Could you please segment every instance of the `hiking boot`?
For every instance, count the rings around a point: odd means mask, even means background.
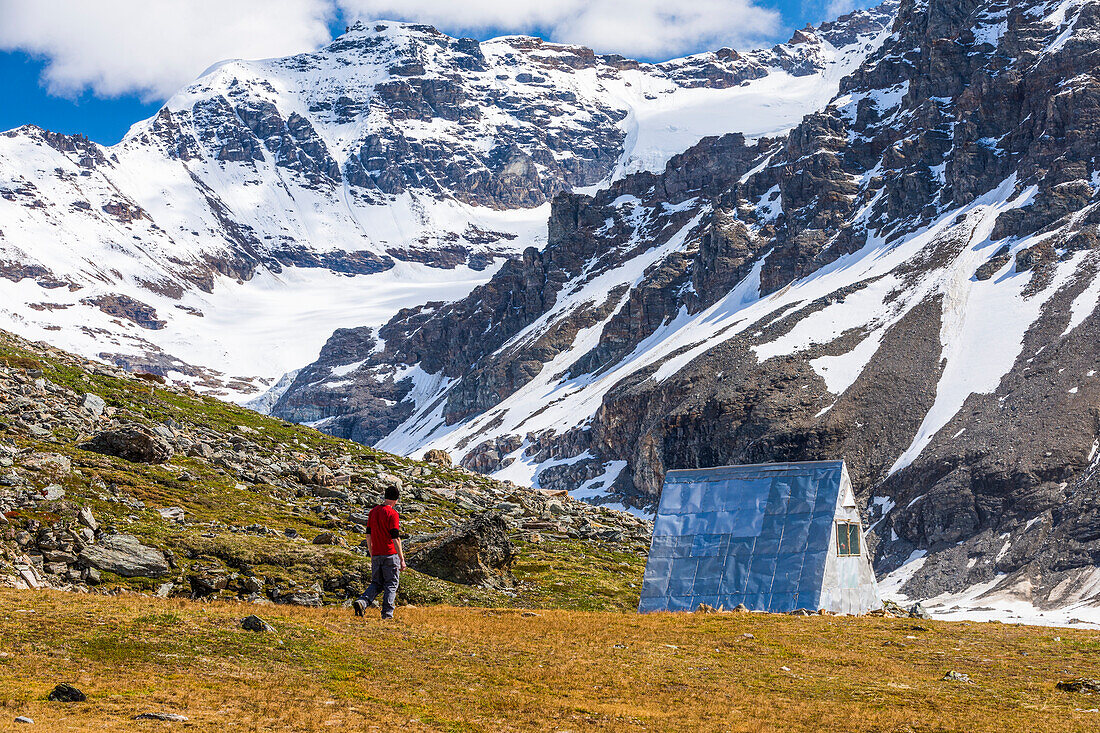
[[[352,604],[353,609],[356,616],[360,617],[364,616],[365,609],[367,608],[367,603],[362,599],[356,599]]]

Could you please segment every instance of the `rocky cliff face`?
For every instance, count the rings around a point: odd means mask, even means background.
[[[164,374],[207,390],[236,394],[251,392],[315,357],[326,334],[340,326],[381,325],[403,306],[460,298],[527,247],[543,247],[549,200],[560,191],[605,184],[635,170],[661,170],[669,158],[711,133],[738,130],[752,136],[787,130],[834,95],[839,79],[873,49],[890,11],[865,12],[770,49],[741,53],[726,49],[659,64],[648,64],[521,36],[485,41],[451,38],[428,26],[384,22],[359,24],[318,52],[283,59],[223,62],[169,100],[153,118],[140,123],[114,148],[26,126],[0,136],[0,326],[132,368]]]
[[[926,597],[978,588],[995,600],[1010,593],[1041,606],[1076,603],[1100,559],[1100,520],[1093,507],[1100,428],[1097,410],[1098,194],[1100,11],[1089,2],[904,1],[886,42],[841,82],[839,96],[781,138],[746,140],[736,135],[704,140],[656,173],[638,173],[593,196],[560,194],[553,200],[547,248],[528,252],[462,301],[403,311],[376,333],[358,333],[360,348],[346,351],[336,337],[275,408],[278,414],[324,420],[324,429],[406,453],[442,446],[483,472],[644,506],[655,499],[666,469],[744,462],[845,457],[867,508],[880,570],[908,595]],[[339,392],[325,392],[324,379],[336,368],[348,370]]]

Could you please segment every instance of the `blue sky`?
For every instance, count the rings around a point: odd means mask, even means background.
[[[583,34],[600,36],[601,28],[576,28],[557,16],[525,23],[524,18],[548,17],[545,10],[525,16],[500,16],[497,4],[485,10],[480,22],[460,29],[461,21],[434,12],[448,6],[422,2],[419,13],[399,17],[410,2],[388,3],[384,0],[241,0],[242,26],[226,29],[229,37],[220,45],[211,42],[208,59],[190,38],[181,39],[184,50],[198,56],[179,68],[168,63],[182,56],[169,37],[135,45],[132,39],[109,37],[118,26],[106,24],[97,48],[97,28],[74,17],[70,36],[58,24],[58,4],[85,2],[81,0],[36,0],[37,5],[19,0],[0,0],[0,50],[0,70],[0,131],[31,123],[62,133],[82,133],[102,144],[115,144],[132,124],[155,113],[171,90],[183,85],[207,66],[227,56],[254,57],[285,55],[320,46],[327,38],[341,33],[353,14],[424,21],[430,17],[444,31],[486,39],[504,33],[523,32],[596,45]],[[713,8],[726,9],[734,20],[742,13],[752,29],[742,36],[732,35],[730,45],[742,47],[785,40],[793,29],[828,19],[839,10],[873,5],[867,0],[815,0],[803,3],[786,0],[709,0],[711,7],[701,9],[698,21],[705,23]],[[703,50],[715,45],[713,39],[685,27],[666,53],[647,54],[645,39],[623,37],[620,48],[612,38],[602,50],[654,61]],[[186,35],[187,19],[167,22],[151,15],[147,22],[178,29]],[[256,27],[254,12],[270,16],[271,28]],[[113,45],[134,49],[123,66]],[[280,19],[267,10],[276,5],[293,20]],[[496,17],[508,17],[508,27],[494,26]],[[134,33],[140,33],[141,18],[133,14]],[[246,7],[252,1],[264,3],[262,11]],[[42,8],[39,18],[28,7]],[[162,26],[146,37],[167,31]],[[110,0],[117,5],[130,0]]]

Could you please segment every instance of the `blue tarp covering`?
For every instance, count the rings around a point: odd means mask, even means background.
[[[842,461],[786,463],[671,471],[667,474],[654,526],[654,533],[638,611],[692,611],[701,603],[732,608],[743,602],[749,609],[782,612],[803,608],[817,610],[821,599],[823,579],[844,468]]]

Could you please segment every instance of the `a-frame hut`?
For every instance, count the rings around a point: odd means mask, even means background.
[[[852,485],[843,461],[763,464],[669,471],[665,478],[639,604],[639,612],[694,610],[701,604],[730,609],[742,603],[751,610],[785,612],[801,609],[857,614],[879,608],[882,604],[865,544]]]

